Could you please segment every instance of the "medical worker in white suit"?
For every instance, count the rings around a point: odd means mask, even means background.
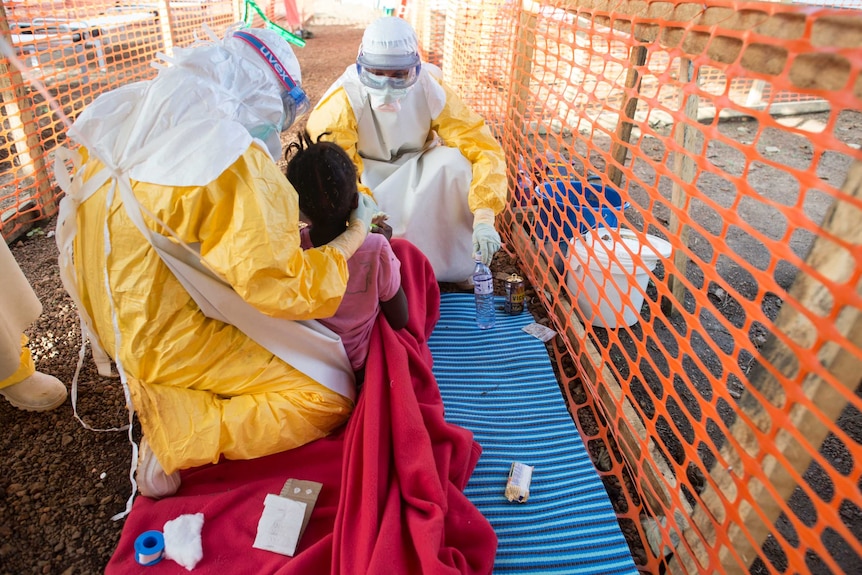
[[[394,236],[406,239],[421,249],[432,264],[437,280],[443,282],[462,282],[470,277],[474,267],[473,252],[480,252],[486,264],[500,247],[500,237],[494,226],[495,216],[504,209],[507,193],[504,155],[501,148],[480,116],[467,107],[453,91],[442,83],[440,69],[419,59],[417,36],[409,23],[397,17],[384,17],[375,21],[366,29],[355,65],[349,66],[312,111],[307,122],[307,131],[313,140],[325,132],[348,152],[359,170],[361,191],[371,194],[382,212],[388,213]]]
[[[61,149],[67,166],[74,164],[71,182],[62,164],[55,172],[66,194],[61,205],[57,234],[63,282],[75,301],[101,373],[110,372],[111,358],[127,386],[144,433],[136,478],[142,494],[156,498],[171,495],[180,487],[179,470],[227,459],[251,459],[297,447],[326,435],[347,419],[354,405],[355,381],[340,340],[311,320],[333,316],[342,299],[348,279],[347,260],[366,238],[374,212],[368,202],[353,212],[348,229],[329,243],[307,251],[300,247],[298,195],[275,163],[282,155],[280,135],[309,104],[302,90],[299,64],[288,43],[272,30],[243,29],[203,44],[176,50],[155,79],[130,84],[99,96],[77,119],[68,135],[82,146],[79,153]]]
[[[29,339],[22,333],[42,313],[42,306],[5,242],[0,237],[0,276],[3,286],[0,299],[0,394],[16,408],[28,411],[46,411],[56,408],[64,402],[67,396],[66,386],[56,378],[35,370],[35,364],[27,344]]]

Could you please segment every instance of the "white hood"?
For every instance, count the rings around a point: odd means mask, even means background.
[[[229,35],[223,41],[176,50],[169,67],[161,69],[156,78],[124,86],[99,96],[79,117],[69,131],[70,137],[88,148],[92,154],[129,173],[132,180],[172,186],[204,185],[212,181],[236,160],[254,140],[253,136],[279,135],[284,112],[281,97],[283,89],[275,75],[249,46]],[[247,30],[265,41],[275,52],[296,81],[300,81],[299,65],[289,45],[273,31],[256,29]],[[270,138],[270,155],[276,159],[281,154],[280,145]]]

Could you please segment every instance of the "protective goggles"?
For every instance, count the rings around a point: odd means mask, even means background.
[[[275,73],[285,90],[281,95],[285,117],[281,127],[282,131],[290,127],[298,117],[309,111],[311,107],[310,101],[304,91],[300,88],[287,71],[287,69],[281,62],[272,50],[257,37],[245,32],[238,31],[233,33],[233,37],[239,38],[256,50]]]
[[[421,61],[418,54],[392,55],[383,56],[367,54],[361,52],[357,58],[356,67],[361,83],[370,88],[382,89],[388,87],[395,89],[405,89],[415,84],[418,79],[421,68]]]

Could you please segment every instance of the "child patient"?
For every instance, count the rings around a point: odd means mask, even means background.
[[[393,329],[402,329],[408,322],[407,299],[401,286],[400,263],[394,254],[384,233],[391,228],[380,222],[371,229],[380,233],[369,233],[363,244],[348,261],[349,277],[345,295],[334,317],[318,320],[341,337],[353,369],[361,376],[366,359],[373,325],[380,309]],[[351,211],[357,207],[359,199],[355,166],[343,149],[335,143],[319,140],[314,144],[306,135],[301,135],[299,141],[289,144],[285,155],[290,158],[285,174],[298,193],[300,210],[309,226],[302,233],[304,249],[328,243],[345,230]]]

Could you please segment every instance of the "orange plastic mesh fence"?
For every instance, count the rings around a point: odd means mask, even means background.
[[[28,74],[42,81],[62,105],[67,116],[73,119],[98,94],[127,83],[152,77],[156,71],[151,65],[158,51],[171,54],[172,49],[193,43],[205,24],[220,36],[231,23],[243,18],[242,3],[234,1],[162,0],[148,3],[132,4],[103,0],[49,1],[22,0],[0,2],[0,33],[14,49],[17,56],[30,70]],[[56,195],[58,191],[50,175],[53,149],[65,140],[65,128],[42,97],[4,57],[0,63],[3,131],[0,140],[0,214],[2,218],[2,235],[8,240],[25,231],[35,220],[53,215],[57,209]],[[274,1],[262,1],[257,3],[272,18]]]
[[[862,218],[860,147],[862,140],[862,17],[858,12],[788,4],[628,0],[578,0],[539,3],[504,0],[429,2],[407,2],[405,15],[417,28],[425,55],[441,64],[445,78],[489,123],[507,153],[511,201],[497,225],[562,337],[560,346],[574,361],[566,380],[573,413],[608,487],[626,502],[614,501],[636,558],[647,572],[709,573],[862,572],[862,448],[860,273]]]

